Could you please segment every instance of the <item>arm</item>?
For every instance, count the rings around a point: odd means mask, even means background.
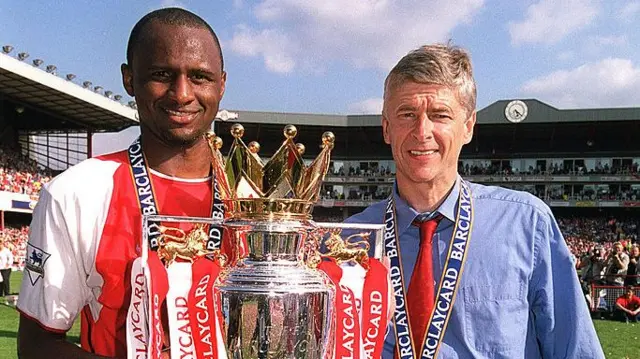
[[[63,358],[86,359],[107,358],[89,353],[72,343],[66,340],[66,333],[58,333],[44,329],[37,322],[21,314],[17,341],[18,347],[18,358],[23,359],[51,357],[52,353],[55,353],[55,357]]]
[[[616,308],[626,313],[632,314],[632,311],[631,311],[623,306],[617,301],[616,302]]]
[[[626,269],[628,265],[628,259],[622,255],[614,254],[613,256],[613,260],[614,264],[619,268],[617,269]]]
[[[589,314],[588,309],[575,272],[572,267],[569,251],[551,212],[547,211],[539,214],[536,222],[534,236],[534,260],[528,296],[530,307],[531,315],[542,358],[605,358]]]
[[[82,349],[71,343],[65,341],[65,333],[70,329],[82,308],[87,302],[91,295],[85,279],[87,274],[83,269],[83,253],[78,248],[78,234],[72,230],[77,227],[74,220],[79,217],[74,205],[67,206],[64,201],[57,201],[48,191],[43,190],[33,214],[27,251],[27,264],[17,307],[21,314],[18,336],[18,353],[21,358],[45,358],[50,357],[71,358],[95,358],[88,354],[81,356]]]

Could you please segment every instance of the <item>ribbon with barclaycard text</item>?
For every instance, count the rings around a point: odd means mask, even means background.
[[[360,359],[360,343],[361,337],[358,312],[354,295],[351,289],[339,283],[342,277],[342,270],[338,264],[332,259],[323,260],[317,268],[327,274],[336,289],[334,325],[335,331],[335,347],[334,358],[343,358]]]
[[[471,191],[467,182],[460,178],[459,183],[460,192],[457,203],[457,212],[451,241],[444,268],[440,279],[433,310],[430,314],[427,329],[423,343],[413,343],[406,303],[405,287],[397,228],[395,205],[392,195],[388,200],[384,219],[385,227],[385,252],[390,261],[390,275],[396,308],[393,319],[396,338],[396,353],[399,358],[404,359],[422,358],[429,359],[436,358],[445,333],[452,310],[463,269],[471,234],[473,215],[473,207],[471,199]]]

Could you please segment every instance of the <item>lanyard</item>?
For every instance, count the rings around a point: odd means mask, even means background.
[[[392,195],[388,201],[385,214],[385,252],[390,261],[390,275],[396,308],[393,319],[396,336],[396,349],[399,358],[436,358],[450,318],[462,274],[468,246],[470,240],[473,216],[473,209],[469,185],[464,180],[460,180],[460,192],[457,205],[457,212],[451,242],[437,292],[434,306],[430,316],[422,347],[418,348],[421,343],[413,343],[407,310],[405,289],[397,227],[395,204]]]
[[[155,197],[153,187],[144,155],[142,151],[141,140],[139,136],[130,146],[127,151],[133,180],[139,205],[141,210],[142,215],[158,215],[159,211]],[[221,198],[217,180],[214,173],[213,178],[213,197],[211,218],[220,220],[224,220],[224,205]],[[209,236],[206,245],[206,249],[212,251],[220,248],[222,237],[222,228],[217,226],[210,226],[208,234]],[[149,246],[150,250],[157,250],[159,245],[158,240],[161,231],[150,230],[148,234]]]

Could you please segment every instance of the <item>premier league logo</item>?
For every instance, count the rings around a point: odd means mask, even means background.
[[[28,243],[27,248],[26,268],[32,285],[36,283],[40,277],[44,276],[44,265],[50,256],[50,254]]]

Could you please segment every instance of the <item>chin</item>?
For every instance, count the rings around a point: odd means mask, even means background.
[[[194,144],[203,138],[204,132],[200,133],[195,131],[190,131],[186,133],[182,132],[169,131],[164,137],[166,142],[170,144],[181,146],[188,146]]]

